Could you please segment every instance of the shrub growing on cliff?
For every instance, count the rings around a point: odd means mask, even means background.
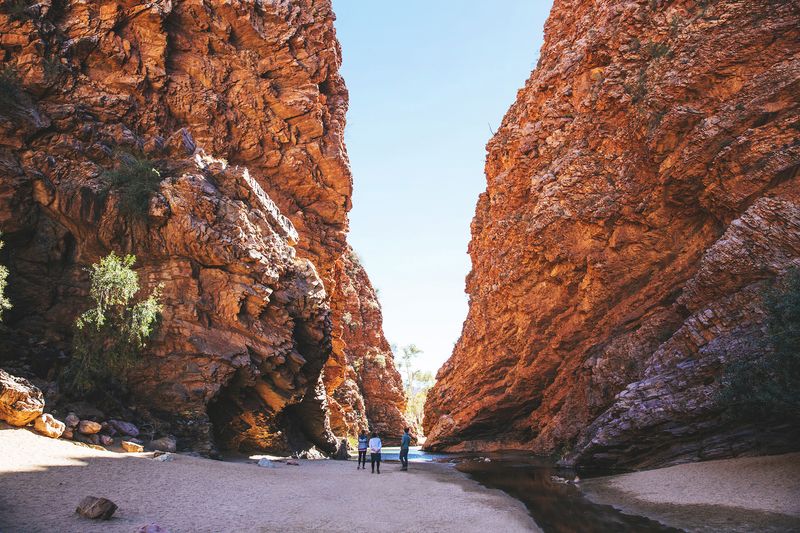
[[[737,417],[756,420],[769,420],[800,421],[800,270],[796,269],[789,272],[784,282],[768,291],[765,300],[769,314],[768,327],[771,346],[765,355],[754,360],[734,363],[727,368],[723,377],[720,398],[723,405],[730,406]]]
[[[2,314],[4,310],[8,310],[12,307],[9,299],[5,295],[5,289],[7,285],[7,281],[8,271],[5,266],[0,265],[0,321],[2,321]],[[3,246],[3,241],[0,241],[0,250]]]
[[[150,200],[154,193],[158,191],[162,178],[156,164],[148,159],[128,154],[121,154],[119,163],[115,169],[104,173],[105,178],[119,194],[120,206],[121,213],[125,215],[142,217],[148,214]]]
[[[81,395],[102,389],[125,389],[127,373],[140,354],[153,332],[161,309],[158,289],[145,298],[135,301],[135,297],[139,290],[138,275],[132,268],[136,256],[128,255],[122,258],[112,252],[91,267],[91,295],[94,305],[76,320],[72,358],[65,372],[65,384],[72,393]]]

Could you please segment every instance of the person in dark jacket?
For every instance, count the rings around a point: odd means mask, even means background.
[[[401,470],[406,471],[408,470],[408,456],[411,439],[410,434],[410,428],[404,428],[404,433],[401,440],[400,452]]]
[[[366,469],[366,457],[368,446],[368,437],[367,432],[362,430],[358,438],[358,464],[357,469],[361,468],[362,469]]]

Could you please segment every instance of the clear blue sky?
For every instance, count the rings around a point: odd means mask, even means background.
[[[435,370],[450,356],[468,310],[464,279],[470,268],[467,248],[477,195],[486,188],[484,175],[485,145],[522,86],[535,65],[543,35],[543,25],[552,4],[551,0],[424,0],[398,1],[333,0],[337,35],[343,48],[343,74],[351,95],[345,136],[354,177],[354,192],[350,239],[380,295],[387,339],[399,345],[414,343],[425,352],[418,362],[421,368]]]

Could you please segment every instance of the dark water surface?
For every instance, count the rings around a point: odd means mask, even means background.
[[[528,458],[502,458],[496,456],[489,462],[469,460],[458,463],[456,467],[486,487],[499,489],[518,499],[524,503],[537,524],[547,533],[632,532],[650,533],[677,532],[681,530],[666,526],[646,517],[626,514],[609,505],[596,504],[587,499],[577,486],[559,480],[559,474],[569,479],[572,477],[547,465]]]
[[[491,454],[479,457],[464,455],[426,453],[415,447],[410,449],[409,458],[411,462],[453,462],[456,468],[486,487],[501,490],[524,503],[535,521],[546,533],[633,533],[655,533],[678,532],[682,530],[668,527],[648,518],[624,513],[609,505],[595,504],[585,497],[577,486],[558,480],[560,476],[571,480],[574,474],[557,470],[544,459],[514,454]],[[383,460],[398,460],[399,448],[383,448]],[[491,462],[485,462],[483,457],[488,457]]]

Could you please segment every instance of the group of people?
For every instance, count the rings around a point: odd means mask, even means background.
[[[362,431],[358,439],[358,462],[357,469],[366,469],[366,458],[367,450],[370,450],[370,458],[372,473],[376,473],[377,466],[377,474],[380,474],[380,470],[382,443],[380,438],[377,432],[372,432],[371,438],[368,438],[366,431]],[[410,428],[406,427],[401,440],[400,452],[401,470],[408,471],[408,456],[411,439],[410,434]]]

